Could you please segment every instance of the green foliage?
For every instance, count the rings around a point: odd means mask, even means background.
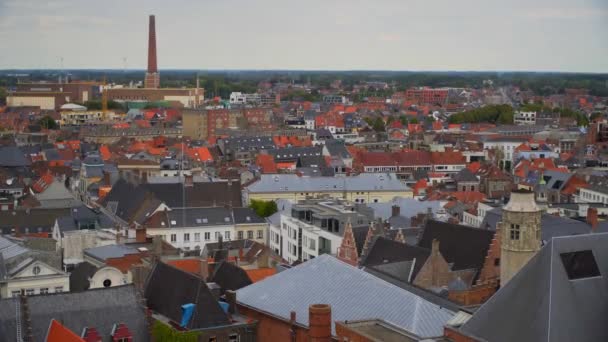
[[[41,126],[43,128],[51,130],[55,130],[59,128],[59,126],[55,120],[51,117],[47,115],[42,118],[38,120],[37,124]]]
[[[167,325],[159,321],[155,321],[152,330],[152,334],[154,341],[159,342],[197,342],[200,334],[200,332],[194,331],[178,331]]]
[[[565,117],[572,118],[576,119],[577,123],[578,126],[582,126],[585,127],[589,125],[589,120],[585,114],[580,112],[575,111],[567,108],[559,108],[561,109],[556,109],[555,111],[560,113],[560,117]]]
[[[6,98],[8,94],[7,89],[4,87],[0,87],[0,105],[5,104],[6,102]]]
[[[450,117],[448,122],[456,124],[465,123],[478,123],[482,122],[504,124],[513,124],[513,108],[508,105],[490,105],[483,107],[458,113],[451,116]]]
[[[405,115],[403,115],[399,117],[400,122],[404,125],[407,125],[408,123],[408,117]]]
[[[375,118],[372,124],[372,128],[377,132],[381,132],[385,131],[385,124],[382,118],[378,117],[376,118]]]
[[[101,100],[90,100],[92,101],[87,101],[82,105],[88,108],[86,109],[93,110],[100,110],[102,109],[102,105]],[[117,110],[124,110],[124,105],[118,102],[112,100],[108,100],[108,109]]]
[[[271,201],[255,200],[251,200],[250,207],[251,208],[255,211],[258,216],[263,217],[268,217],[277,212],[278,210],[276,203],[277,202]]]
[[[419,122],[419,120],[415,117],[411,119],[410,119],[409,123],[414,124],[418,124]]]

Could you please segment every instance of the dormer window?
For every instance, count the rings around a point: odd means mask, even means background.
[[[597,277],[601,276],[600,272],[593,253],[591,250],[582,250],[584,251],[579,251],[560,254],[561,259],[569,280],[573,280]]]

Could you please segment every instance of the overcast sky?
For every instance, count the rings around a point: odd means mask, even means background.
[[[608,72],[608,0],[375,0],[371,1],[341,0],[270,0],[266,1],[246,0],[0,0],[0,68],[60,68],[62,56],[65,69],[88,68],[124,68],[125,62],[128,69],[144,69],[146,65],[148,14],[156,14],[158,58],[159,69],[279,69],[352,70],[482,70]]]

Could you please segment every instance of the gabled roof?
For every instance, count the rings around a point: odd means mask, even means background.
[[[216,283],[221,287],[222,291],[231,290],[237,290],[246,286],[252,284],[252,282],[245,270],[237,266],[230,262],[222,261],[219,266],[216,267],[213,274],[209,280]]]
[[[435,304],[413,293],[398,287],[339,260],[332,256],[325,254],[237,291],[237,301],[241,304],[261,312],[275,316],[285,321],[289,321],[290,311],[295,311],[298,325],[309,326],[308,309],[311,304],[322,303],[330,305],[332,310],[332,320],[337,321],[377,318],[382,319],[400,328],[422,337],[442,336],[443,332],[443,325],[454,315],[453,311]],[[335,336],[334,324],[331,328]]]
[[[412,262],[411,276],[411,280],[413,280],[426,261],[430,254],[430,249],[412,246],[388,239],[379,236],[372,244],[364,258],[361,262],[362,266],[368,267],[407,261]],[[409,275],[404,275],[406,279]]]
[[[54,319],[52,319],[46,338],[46,342],[85,342],[85,340],[81,338],[73,332]]]
[[[503,287],[482,306],[475,313],[460,329],[465,333],[489,341],[608,341],[605,316],[608,312],[608,248],[608,234],[594,234],[554,238],[545,246]],[[588,272],[587,277],[571,280],[568,273],[571,268],[567,262],[573,254],[565,254],[590,250],[600,276],[592,276],[593,272]],[[591,270],[590,259],[578,258],[579,265],[587,271]]]
[[[425,226],[421,237],[418,246],[431,250],[433,240],[439,240],[439,251],[446,261],[453,264],[452,270],[456,270],[473,269],[477,270],[481,269],[484,263],[488,248],[494,236],[495,232],[471,227],[432,220],[429,220]]]
[[[213,295],[203,279],[194,274],[180,270],[174,267],[161,262],[157,262],[150,273],[145,286],[144,296],[148,307],[154,311],[170,319],[175,322],[179,323],[182,317],[181,306],[185,304],[191,303],[196,305],[193,315],[186,327],[189,329],[198,329],[230,324],[230,320],[219,304],[217,299]]]

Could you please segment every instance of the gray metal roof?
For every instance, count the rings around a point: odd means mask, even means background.
[[[486,341],[532,341],[608,341],[608,330],[606,326],[606,316],[608,312],[608,240],[608,234],[588,234],[584,235],[554,238],[540,251],[503,287],[487,302],[477,310],[471,319],[460,328],[466,333]],[[584,250],[591,250],[601,276],[570,280],[560,254]]]
[[[107,245],[91,248],[85,249],[84,252],[87,255],[101,261],[104,261],[109,258],[115,258],[122,257],[129,254],[136,254],[140,252],[135,248],[123,245]]]
[[[410,191],[410,189],[397,178],[395,174],[388,173],[380,174],[364,173],[356,176],[346,177],[301,177],[295,174],[263,174],[258,181],[246,188],[251,193],[278,192],[299,192],[332,191],[338,192],[345,191]]]
[[[7,261],[13,258],[28,252],[28,249],[25,248],[12,241],[0,236],[0,253],[5,261]]]
[[[561,217],[544,213],[541,217],[541,239],[544,241],[548,241],[554,237],[574,235],[587,234],[591,231],[591,227],[587,224],[583,222],[565,217]],[[500,222],[502,217],[502,208],[496,208],[487,212],[485,217],[480,227],[480,228],[485,229],[495,230],[498,222]]]
[[[331,305],[333,321],[339,321],[377,318],[422,337],[442,336],[443,326],[454,315],[453,311],[431,303],[425,299],[345,263],[329,255],[322,255],[264,280],[241,289],[237,291],[237,301],[242,304],[287,320],[290,316],[290,311],[295,311],[297,323],[308,326],[308,309],[311,304],[322,303]],[[335,335],[334,324],[331,329]]]
[[[400,207],[400,216],[413,217],[420,213],[426,213],[429,207],[434,214],[443,209],[440,201],[422,201],[411,198],[406,198],[396,197],[392,202],[373,203],[369,203],[366,205],[374,210],[374,216],[386,220],[392,216],[392,206],[396,205]]]

